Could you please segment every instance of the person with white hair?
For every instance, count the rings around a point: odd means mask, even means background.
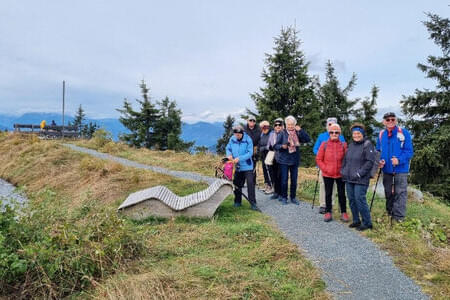
[[[337,118],[333,117],[328,117],[326,124],[326,131],[319,135],[313,148],[314,155],[317,155],[320,145],[324,142],[328,141],[330,137],[329,132],[330,125],[337,124]],[[319,182],[320,186],[319,193],[319,204],[320,202],[319,213],[321,214],[325,214],[325,186],[322,173],[319,168]],[[332,201],[333,205],[335,201],[336,187],[337,186],[333,185]],[[342,134],[338,137],[341,142],[346,142],[344,137]]]
[[[290,200],[293,204],[300,205],[296,197],[298,170],[300,159],[300,143],[306,143],[310,142],[310,136],[297,124],[297,120],[292,116],[285,117],[286,129],[277,137],[277,142],[274,146],[275,150],[279,151],[278,160],[277,160],[279,164],[281,177],[281,201],[283,205],[288,204],[287,198],[288,196],[288,178],[290,172]]]
[[[337,186],[339,203],[341,215],[341,220],[345,222],[350,221],[346,211],[346,207],[345,184],[342,178],[341,170],[344,157],[347,150],[347,143],[339,141],[339,136],[341,133],[341,127],[337,124],[332,124],[329,128],[330,137],[328,141],[322,143],[316,157],[316,162],[322,172],[325,186],[325,194],[326,210],[324,218],[324,222],[330,222],[332,219],[332,194],[334,182],[336,182]]]

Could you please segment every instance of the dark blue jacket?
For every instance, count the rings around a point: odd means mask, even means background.
[[[383,168],[383,172],[388,174],[397,173],[408,173],[410,161],[414,154],[412,141],[410,133],[406,129],[402,128],[400,134],[398,131],[398,127],[397,126],[393,129],[391,137],[388,137],[388,130],[386,129],[381,133],[377,139],[377,143],[376,147],[377,151],[381,151],[381,155],[380,159],[385,160],[385,164]],[[392,164],[391,159],[395,156],[399,160],[399,164],[394,168]]]
[[[289,134],[288,134],[287,130],[283,130],[277,137],[277,141],[274,147],[276,151],[275,159],[279,164],[292,165],[298,166],[300,162],[300,147],[296,147],[296,152],[289,153],[288,149],[282,149],[282,145],[288,145],[288,138]],[[307,134],[305,130],[301,129],[301,130],[296,132],[300,143],[306,143],[310,142],[310,138],[308,134]]]
[[[369,185],[370,177],[370,172],[374,163],[378,164],[378,162],[375,162],[375,149],[372,143],[368,140],[363,140],[359,142],[352,142],[349,146],[343,161],[341,172],[343,181],[363,185]]]
[[[253,143],[251,138],[244,132],[242,140],[238,140],[234,135],[230,138],[229,142],[226,147],[226,156],[232,155],[233,158],[239,158],[239,162],[236,167],[238,171],[244,171],[253,170],[253,163],[252,159],[253,151]]]

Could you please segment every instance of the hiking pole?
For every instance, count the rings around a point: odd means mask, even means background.
[[[383,169],[380,168],[378,173],[376,182],[373,194],[371,201],[370,208],[370,213],[371,211],[374,199],[375,196],[378,183],[381,173],[381,170]]]
[[[394,203],[395,199],[395,166],[393,165],[392,183],[391,195],[390,196],[391,199],[390,204],[391,204],[390,211],[390,226],[392,227],[393,218],[392,213]],[[392,157],[395,158],[395,156]]]
[[[312,210],[314,207],[315,199],[317,191],[318,184],[319,180],[320,170],[319,168],[317,174],[317,179],[315,185],[314,194],[312,206]]]

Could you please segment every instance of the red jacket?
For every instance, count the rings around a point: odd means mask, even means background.
[[[329,140],[322,143],[317,154],[316,158],[316,162],[322,172],[322,176],[326,177],[337,178],[342,177],[341,172],[342,162],[346,152],[347,148],[347,144],[338,140]]]

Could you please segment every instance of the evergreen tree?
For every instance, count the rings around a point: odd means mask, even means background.
[[[233,134],[232,128],[235,121],[235,118],[230,115],[228,115],[224,123],[223,122],[224,132],[222,136],[217,142],[216,148],[216,152],[221,155],[224,155],[226,151],[225,150],[226,146],[228,143],[230,139]]]
[[[189,151],[192,146],[193,146],[194,142],[184,142],[180,137],[182,130],[181,114],[182,114],[181,110],[177,108],[175,101],[170,101],[168,97],[166,97],[161,101],[157,101],[158,107],[158,120],[155,125],[154,132],[154,144],[157,149],[164,150],[168,149],[172,150],[181,151]]]
[[[128,144],[137,147],[145,147],[150,149],[153,146],[154,142],[153,138],[154,128],[158,120],[158,111],[150,101],[149,90],[143,79],[140,85],[143,100],[135,99],[140,105],[140,111],[133,110],[131,103],[125,98],[122,109],[117,109],[122,115],[118,120],[131,132],[128,134],[122,134],[119,138]]]
[[[358,100],[349,100],[349,94],[353,89],[356,83],[356,74],[353,74],[346,87],[342,89],[335,73],[335,69],[331,61],[327,61],[326,68],[325,83],[319,87],[319,96],[320,102],[321,120],[325,120],[329,117],[336,117],[344,135],[348,141],[350,134],[349,130],[351,123],[351,116],[357,113],[354,108],[358,101]]]
[[[76,126],[78,131],[79,131],[80,135],[82,135],[82,129],[83,123],[85,119],[85,113],[83,109],[81,104],[80,104],[75,116],[73,123],[69,125]]]
[[[418,68],[429,78],[437,82],[436,88],[432,90],[416,90],[414,95],[403,97],[402,104],[403,113],[407,116],[406,126],[410,129],[414,137],[415,155],[411,162],[412,180],[423,188],[450,201],[450,161],[447,157],[450,157],[450,78],[450,19],[442,18],[435,14],[428,13],[428,21],[423,22],[435,44],[443,51],[441,56],[428,55],[427,64],[418,63]]]
[[[382,127],[382,123],[378,122],[375,117],[377,112],[376,101],[378,97],[379,89],[375,84],[371,91],[371,97],[366,97],[361,103],[361,108],[357,110],[355,115],[356,117],[356,121],[361,123],[365,125],[366,129],[366,136],[368,137],[375,143],[377,134]]]
[[[297,35],[297,31],[292,27],[282,28],[279,36],[275,38],[274,54],[266,54],[265,65],[261,76],[265,84],[258,92],[250,94],[256,106],[258,119],[265,120],[272,122],[277,118],[292,115],[299,119],[300,123],[308,125],[317,123],[319,119],[317,112],[318,105],[312,82],[312,78],[308,75],[308,64],[303,53],[300,49],[300,41]],[[253,113],[249,109],[248,113]]]
[[[301,41],[297,36],[297,32],[293,27],[281,28],[281,33],[274,41],[275,45],[271,54],[266,53],[265,66],[261,75],[265,85],[259,92],[250,94],[258,112],[254,113],[247,108],[247,112],[255,115],[260,120],[267,120],[272,123],[276,118],[291,115],[297,118],[297,123],[306,130],[312,138],[317,136],[321,129],[319,103],[315,91],[315,85],[317,85],[317,79],[308,75],[308,66],[309,64],[300,48]],[[308,165],[313,164],[312,145],[302,149],[302,161]]]
[[[89,123],[82,126],[81,132],[81,136],[87,139],[91,139],[96,131],[100,128],[99,127],[95,122],[89,122]]]

